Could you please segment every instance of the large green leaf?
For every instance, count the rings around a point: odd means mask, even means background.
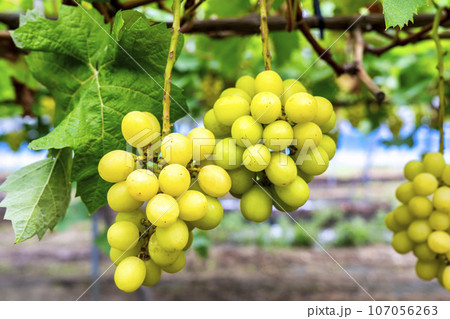
[[[27,166],[12,174],[8,178],[0,187],[0,191],[8,193],[0,205],[7,208],[5,219],[11,220],[15,233],[15,242],[19,243],[36,235],[41,239],[44,234],[48,229],[52,229],[57,223],[64,216],[70,200],[71,183],[70,182],[70,173],[72,161],[72,150],[68,148],[54,152],[54,156]]]
[[[386,28],[398,26],[402,27],[410,21],[412,21],[414,14],[416,14],[419,7],[427,4],[429,0],[383,0],[383,11],[385,16],[386,24]]]
[[[103,155],[114,149],[126,149],[126,144],[121,134],[120,125],[123,116],[132,110],[149,111],[159,118],[162,116],[163,79],[162,74],[166,61],[170,40],[170,32],[164,24],[152,24],[142,14],[135,11],[118,13],[111,34],[108,25],[103,23],[103,18],[97,11],[76,7],[62,6],[58,21],[53,21],[31,14],[22,26],[13,32],[13,39],[20,48],[34,51],[28,56],[27,61],[34,76],[49,89],[55,98],[57,106],[55,121],[58,125],[46,136],[30,143],[30,149],[39,149],[72,147],[75,153],[72,180],[77,181],[77,193],[91,212],[106,204],[106,193],[110,185],[102,180],[97,174],[97,164]],[[187,107],[180,88],[172,86],[171,120],[175,121],[186,114]]]
[[[275,59],[274,61],[277,66],[281,66],[288,62],[292,54],[295,50],[299,49],[299,32],[271,32],[270,36],[273,42],[275,50]]]

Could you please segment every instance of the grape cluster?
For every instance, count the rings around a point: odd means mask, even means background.
[[[205,230],[214,229],[223,218],[223,208],[217,198],[225,195],[231,189],[231,178],[223,168],[203,161],[214,152],[215,136],[211,131],[200,127],[191,130],[187,136],[176,133],[171,133],[161,139],[161,127],[156,117],[150,113],[134,111],[127,114],[123,119],[121,129],[126,142],[138,150],[138,155],[122,150],[114,150],[103,156],[98,165],[98,173],[105,181],[113,183],[107,194],[107,200],[110,207],[118,212],[114,224],[108,229],[107,238],[111,247],[110,254],[111,261],[117,266],[114,277],[117,287],[126,292],[136,291],[141,285],[152,286],[159,281],[162,272],[175,273],[184,268],[186,261],[185,251],[192,245],[194,227]],[[147,201],[145,212],[139,208]]]
[[[283,80],[275,71],[263,71],[254,78],[246,75],[238,79],[235,86],[223,91],[211,110],[206,113],[203,120],[204,126],[218,138],[222,138],[215,147],[212,158],[213,162],[227,171],[232,180],[230,194],[241,199],[240,205],[243,216],[248,220],[262,223],[270,217],[273,205],[281,211],[292,212],[305,204],[310,194],[308,184],[314,177],[325,172],[336,151],[335,141],[328,134],[336,125],[336,116],[332,104],[325,98],[309,94],[301,83],[294,79]]]
[[[450,291],[450,165],[447,165],[441,153],[429,153],[424,156],[423,161],[410,161],[404,168],[404,176],[408,181],[400,185],[396,191],[396,197],[402,204],[386,215],[385,220],[386,226],[393,232],[392,247],[400,254],[408,254],[411,250],[417,259],[416,268],[417,276],[424,280],[431,280],[436,278],[443,287]]]

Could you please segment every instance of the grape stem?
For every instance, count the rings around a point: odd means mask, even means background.
[[[262,44],[262,52],[265,64],[265,70],[271,70],[271,58],[269,46],[269,41],[268,37],[269,31],[268,25],[267,10],[267,0],[261,0],[259,1],[260,5],[260,17],[261,21],[260,25]]]
[[[176,60],[176,54],[178,39],[180,32],[180,14],[181,0],[174,0],[172,8],[173,12],[173,23],[171,31],[172,34],[170,44],[164,76],[164,82],[163,105],[163,114],[162,118],[163,124],[162,133],[163,137],[170,133],[171,129],[170,116],[170,110],[171,98],[170,94],[171,90],[172,74],[172,70]]]

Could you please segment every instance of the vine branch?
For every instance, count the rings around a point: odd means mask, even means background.
[[[265,66],[265,70],[270,70],[271,68],[271,57],[270,52],[268,35],[269,33],[268,23],[267,10],[267,0],[259,0],[260,2],[260,27],[262,43],[262,53],[264,58]]]

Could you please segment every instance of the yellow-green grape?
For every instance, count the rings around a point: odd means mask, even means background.
[[[219,166],[225,169],[230,170],[234,169],[242,165],[242,157],[244,152],[244,148],[237,145],[235,140],[231,138],[225,138],[217,143],[214,150],[213,157],[214,163]]]
[[[160,126],[158,121],[155,121],[149,114],[151,113],[145,112],[134,111],[125,115],[122,121],[121,126],[122,133],[127,143],[135,147],[143,147],[153,143],[157,141],[160,137]]]
[[[250,105],[251,101],[251,97],[245,91],[238,88],[228,88],[221,93],[220,97],[233,96],[238,96],[244,98]]]
[[[413,188],[413,183],[411,182],[407,182],[402,184],[396,189],[395,195],[398,200],[404,204],[408,204],[408,203],[415,195]]]
[[[284,153],[276,152],[271,153],[271,158],[269,164],[265,170],[266,174],[268,178],[274,185],[283,186],[287,185],[293,182],[297,176],[297,168],[293,159]]]
[[[318,107],[316,99],[311,95],[307,93],[296,93],[289,98],[286,103],[285,107],[285,111],[287,118],[291,121],[295,123],[305,123],[313,121],[317,115]]]
[[[314,176],[312,175],[307,174],[302,171],[299,168],[297,174],[297,175],[301,177],[305,182],[309,184],[311,182],[314,180]]]
[[[444,286],[443,279],[443,274],[446,267],[446,265],[445,263],[441,263],[439,267],[437,276],[436,277],[438,282],[441,286],[445,288]]]
[[[404,229],[404,227],[398,224],[395,219],[394,214],[395,213],[391,212],[387,214],[386,215],[384,221],[387,228],[393,232],[395,233],[400,231]]]
[[[230,192],[237,195],[241,195],[250,189],[253,185],[256,178],[255,172],[250,171],[242,166],[236,169],[228,171],[228,173],[231,179],[231,187]]]
[[[142,284],[144,286],[153,286],[157,283],[158,283],[161,277],[161,268],[157,265],[150,259],[144,261],[146,269],[146,275],[144,280]]]
[[[270,217],[272,210],[272,205],[273,203],[268,189],[262,189],[259,185],[255,185],[247,192],[242,196],[240,203],[240,207],[243,217],[250,221],[257,222],[262,222],[266,220]]]
[[[446,166],[442,174],[442,181],[448,186],[450,186],[450,165],[446,165]]]
[[[450,266],[445,266],[442,273],[442,284],[444,288],[450,291]]]
[[[423,196],[428,196],[434,193],[438,187],[439,183],[435,176],[429,173],[420,173],[414,177],[413,182],[413,189],[415,193],[415,194]]]
[[[443,231],[448,229],[450,226],[450,217],[448,213],[444,213],[439,211],[433,211],[429,217],[428,220],[430,225],[432,229],[437,230]]]
[[[296,142],[297,149],[301,149],[305,148],[312,149],[318,146],[322,140],[322,132],[319,126],[313,122],[304,123],[296,124],[293,129],[294,135],[294,143]]]
[[[450,213],[450,187],[442,186],[435,191],[433,198],[433,203],[437,210],[447,213]]]
[[[261,140],[263,133],[263,128],[261,124],[255,121],[255,119],[251,116],[242,116],[235,121],[232,126],[231,135],[236,141],[237,145],[242,147],[246,147],[257,143]]]
[[[275,72],[270,70],[266,70],[261,72],[256,76],[254,86],[255,84],[255,94],[262,92],[270,92],[274,94],[279,98],[284,91],[283,82],[280,76]]]
[[[180,253],[180,251],[168,251],[162,248],[157,237],[157,236],[152,235],[150,238],[148,246],[148,251],[151,259],[154,263],[160,267],[168,266],[169,265],[175,262],[178,257]]]
[[[163,138],[161,146],[161,153],[164,159],[170,164],[179,164],[185,166],[192,160],[193,154],[193,150],[192,141],[186,137],[181,134],[177,133],[171,133]]]
[[[123,260],[117,267],[114,276],[114,280],[117,287],[121,290],[128,293],[135,291],[141,286],[144,281],[146,274],[146,267],[144,261],[143,261],[137,257],[131,256]]]
[[[184,166],[177,164],[170,164],[163,168],[160,173],[159,178],[159,184],[160,190],[164,193],[175,197],[179,196],[188,190],[191,180],[189,172]]]
[[[206,159],[210,157],[214,150],[215,146],[215,137],[213,133],[209,130],[205,128],[198,127],[193,129],[187,134],[187,138],[188,138],[192,141],[193,151],[193,161],[199,162]]]
[[[327,133],[331,131],[335,128],[336,124],[336,113],[333,111],[330,118],[327,123],[321,126],[322,133]]]
[[[422,161],[412,160],[405,165],[404,170],[404,175],[407,180],[412,181],[416,176],[424,171],[423,163],[421,162]]]
[[[160,227],[156,227],[155,234],[152,236],[156,235],[158,242],[162,248],[168,251],[182,250],[186,245],[188,241],[189,235],[189,231],[184,221],[179,218],[176,222],[169,226],[164,228]]]
[[[232,135],[231,134],[231,126],[228,126],[224,125],[217,121],[214,110],[212,109],[205,113],[203,120],[203,125],[214,134],[216,138],[221,138]]]
[[[214,165],[208,165],[200,169],[198,177],[198,181],[202,190],[208,195],[218,198],[223,196],[228,193],[231,187],[231,179],[227,172],[222,168],[218,166]]]
[[[131,222],[127,221],[121,221],[115,223],[111,225],[107,232],[107,239],[110,246],[119,250],[125,251],[133,248],[138,244],[139,238],[139,231],[136,225]]]
[[[219,200],[213,197],[206,195],[207,200],[208,204],[207,208],[206,213],[201,219],[191,222],[193,226],[197,227],[199,229],[206,230],[210,230],[216,228],[220,223],[223,217],[223,208]]]
[[[280,98],[283,106],[284,105],[285,105],[288,99],[294,94],[303,92],[307,92],[306,88],[298,81],[295,79],[287,79],[283,81],[283,93]]]
[[[400,254],[405,254],[409,252],[413,249],[413,243],[408,236],[406,231],[400,231],[396,233],[395,233],[392,240],[391,244],[395,251]]]
[[[291,184],[284,186],[274,186],[275,190],[281,200],[288,205],[294,207],[301,207],[306,203],[309,198],[310,192],[308,185],[301,177],[297,176]]]
[[[414,219],[414,217],[409,211],[408,207],[404,205],[401,205],[396,208],[393,212],[395,220],[399,225],[406,226],[410,224]]]
[[[440,152],[436,152],[434,153],[428,153],[424,156],[423,163],[424,171],[432,174],[436,177],[439,178],[441,177],[446,166],[445,160],[444,159],[443,154],[439,153]]]
[[[420,220],[414,220],[409,226],[407,230],[408,237],[414,242],[417,243],[425,242],[432,231],[432,230],[427,220],[423,220],[419,219]]]
[[[434,252],[440,254],[445,254],[449,252],[450,250],[450,236],[447,232],[441,231],[433,231],[428,237],[427,242],[430,249]]]
[[[325,98],[318,96],[315,97],[315,98],[317,102],[317,114],[315,118],[314,117],[313,122],[320,126],[322,126],[326,124],[331,118],[333,112],[333,106],[329,100]]]
[[[251,114],[256,121],[263,124],[269,124],[277,120],[281,115],[281,102],[277,95],[270,92],[262,92],[256,94],[253,98],[250,106]]]
[[[408,208],[412,215],[418,218],[426,218],[430,215],[433,210],[433,205],[431,201],[426,197],[420,196],[414,196],[408,203]]]
[[[179,217],[186,221],[193,221],[198,220],[205,216],[208,206],[208,202],[206,196],[202,193],[198,191],[192,190],[188,190],[177,200],[178,202],[180,212]]]
[[[113,262],[116,266],[120,264],[120,262],[124,260],[126,258],[132,256],[137,256],[141,249],[141,247],[142,246],[138,245],[130,249],[124,251],[111,247],[110,250],[109,254],[111,262]]]
[[[183,249],[183,251],[184,251],[188,250],[191,246],[192,245],[194,236],[192,231],[193,230],[189,231],[189,236],[188,241],[186,245]]]
[[[159,122],[157,117],[151,113],[149,112],[143,112],[150,120],[152,124],[153,129],[157,132],[161,132],[161,126]]]
[[[336,151],[337,145],[336,147],[336,142],[329,136],[324,134],[323,136],[322,134],[322,139],[320,143],[319,142],[319,146],[325,150],[328,156],[329,160],[331,160],[334,158]]]
[[[108,153],[102,157],[98,165],[98,171],[101,178],[108,182],[115,183],[120,182],[125,180],[129,174],[133,171],[135,167],[135,163],[134,158],[132,154],[128,152],[120,150],[115,150]]]
[[[291,126],[288,122],[282,120],[278,120],[268,125],[264,129],[263,134],[263,138],[264,144],[270,149],[276,151],[281,151],[285,149],[292,144],[294,136],[294,132]]]
[[[418,244],[414,246],[413,251],[414,255],[419,259],[425,261],[431,261],[436,259],[436,253],[431,250],[426,242],[420,244]]]
[[[236,82],[235,87],[244,91],[251,97],[253,97],[255,94],[255,80],[253,77],[249,76],[241,76]]]
[[[246,99],[235,95],[222,97],[217,100],[214,105],[214,110],[215,116],[218,122],[222,124],[227,126],[231,126],[235,120],[242,116],[250,114],[250,108],[249,104]]]
[[[127,190],[127,186],[125,181],[122,181],[111,186],[107,194],[107,201],[109,205],[114,211],[121,212],[127,212],[135,210],[139,208],[143,203],[143,201],[139,201],[133,198]]]
[[[167,266],[162,267],[162,270],[166,272],[167,273],[175,273],[181,271],[184,267],[186,263],[186,256],[184,252],[180,252],[176,260],[171,264]]]
[[[284,212],[288,213],[296,211],[299,207],[295,206],[291,206],[282,201],[275,190],[274,185],[272,185],[270,194],[272,195],[273,200],[273,204],[276,209],[282,212]]]
[[[316,176],[321,174],[325,172],[329,165],[329,160],[328,156],[326,152],[322,147],[318,146],[317,148],[311,149],[305,153],[298,149],[296,156],[297,156],[296,163],[302,171],[310,175]]]
[[[150,222],[154,225],[161,227],[167,227],[175,223],[179,216],[179,209],[177,201],[171,196],[166,194],[158,194],[151,199],[147,205],[146,210],[147,217]]]
[[[267,168],[271,160],[271,153],[268,148],[264,145],[260,144],[256,144],[249,147],[245,150],[242,157],[245,168],[253,172],[257,172],[262,171]]]
[[[126,182],[127,189],[130,195],[135,199],[139,201],[147,201],[156,195],[159,189],[159,183],[158,179],[153,172],[146,169],[139,169],[134,171],[127,177]]]
[[[137,226],[140,232],[144,232],[146,228],[142,223],[142,219],[147,219],[146,215],[144,211],[140,209],[139,209],[129,212],[120,212],[116,215],[115,222],[123,221],[127,221],[131,222]]]
[[[429,281],[435,278],[438,274],[438,270],[440,265],[438,260],[428,261],[417,260],[415,268],[416,272],[416,273],[419,278],[426,281]]]

